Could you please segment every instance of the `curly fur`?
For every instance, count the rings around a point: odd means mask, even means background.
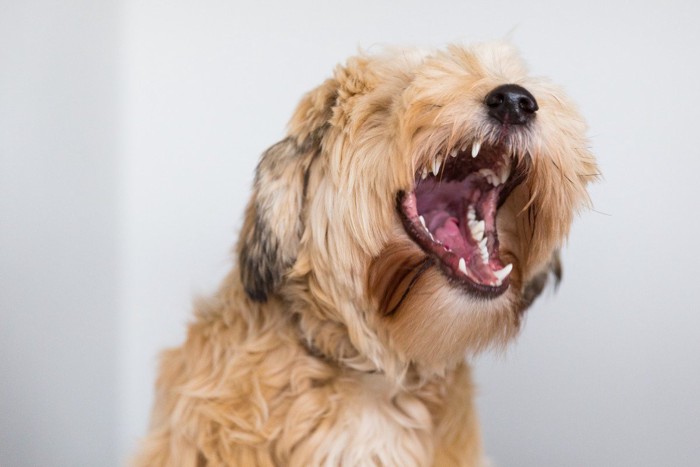
[[[543,289],[550,271],[560,276],[558,250],[567,236],[574,214],[587,203],[586,185],[598,174],[594,159],[587,149],[584,123],[562,91],[543,79],[531,78],[511,45],[496,43],[427,52],[397,50],[374,56],[360,55],[337,68],[333,77],[304,97],[290,122],[288,136],[262,155],[237,248],[238,263],[214,298],[199,302],[184,345],[163,353],[151,426],[134,463],[139,466],[308,465],[482,465],[482,453],[469,369],[464,357],[490,347],[504,345],[518,332],[522,313]],[[528,131],[509,133],[507,143],[524,178],[497,213],[501,257],[514,265],[507,291],[493,300],[476,297],[451,284],[432,259],[407,237],[396,212],[396,193],[412,188],[418,169],[467,138],[494,141],[501,138],[484,114],[484,95],[503,83],[517,83],[536,95],[540,110]]]

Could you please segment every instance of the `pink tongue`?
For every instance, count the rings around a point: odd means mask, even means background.
[[[476,246],[466,242],[459,228],[457,218],[451,216],[446,218],[443,225],[435,230],[435,238],[447,246],[457,256],[466,260],[470,278],[479,282],[486,284],[492,283],[494,276],[490,269],[476,252]]]
[[[453,217],[449,217],[445,221],[442,226],[435,230],[435,238],[448,247],[453,251],[457,253],[462,253],[466,252],[466,245],[464,244],[464,240],[460,231],[457,218]]]

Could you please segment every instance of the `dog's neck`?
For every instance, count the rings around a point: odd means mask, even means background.
[[[299,343],[311,357],[318,359],[329,365],[342,369],[352,369],[346,365],[339,359],[322,351],[319,347],[315,345],[314,341],[299,335]],[[359,370],[352,368],[353,370],[371,374],[376,374],[385,373],[380,369],[375,367],[371,369],[361,369]]]
[[[293,338],[306,354],[342,372],[372,375],[383,375],[385,379],[405,388],[411,387],[415,388],[431,382],[436,382],[448,376],[461,365],[457,363],[441,369],[424,368],[412,362],[405,362],[377,339],[373,340],[374,347],[367,349],[359,349],[351,340],[347,326],[337,320],[328,318],[329,313],[324,312],[318,304],[298,301],[277,295],[270,296],[264,304],[250,299],[241,285],[238,272],[234,270],[229,274],[220,291],[218,297],[223,303],[224,314],[227,314],[225,303],[246,303],[245,307],[234,312],[238,317],[229,315],[226,320],[235,320],[242,319],[247,325],[261,328],[274,327],[286,328],[283,332]]]
[[[364,354],[351,342],[347,328],[339,322],[308,319],[311,313],[294,314],[289,323],[293,328],[299,344],[307,354],[343,372],[348,372],[371,375],[381,375],[388,381],[398,386],[415,389],[429,383],[434,383],[447,377],[456,370],[459,364],[452,365],[439,371],[423,368],[412,362],[404,362],[387,350],[373,359]]]

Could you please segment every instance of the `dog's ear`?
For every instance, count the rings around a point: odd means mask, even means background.
[[[541,293],[548,282],[551,274],[555,281],[555,287],[558,286],[562,278],[562,268],[559,250],[555,250],[546,268],[541,272],[536,275],[528,282],[524,285],[523,289],[521,307],[521,311],[524,311],[532,305],[532,304]]]
[[[237,249],[241,279],[247,294],[255,301],[264,302],[279,286],[287,272],[295,262],[304,225],[302,217],[310,171],[314,161],[321,152],[323,137],[328,127],[337,90],[334,80],[329,80],[321,86],[305,96],[299,105],[290,123],[290,136],[269,148],[263,155],[257,167],[252,196],[247,207]]]
[[[253,194],[247,208],[238,246],[238,256],[241,279],[247,293],[254,301],[266,301],[268,296],[279,284],[284,274],[294,263],[303,229],[301,214],[303,204],[305,180],[308,168],[304,166],[306,158],[293,138],[287,138],[269,148],[263,155],[257,167],[253,189]]]

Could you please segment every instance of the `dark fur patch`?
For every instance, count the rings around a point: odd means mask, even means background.
[[[536,276],[524,286],[521,301],[521,313],[528,309],[541,294],[549,280],[550,275],[554,277],[555,281],[555,287],[558,286],[562,278],[562,269],[559,251],[555,251],[547,268]]]
[[[404,241],[391,242],[379,256],[375,257],[370,264],[367,285],[370,292],[376,299],[381,316],[390,317],[396,315],[418,281],[434,262],[431,258],[424,255],[412,241],[406,239]]]
[[[257,166],[253,189],[253,195],[246,211],[245,219],[238,248],[238,256],[241,279],[246,292],[255,301],[264,302],[281,281],[282,274],[293,261],[284,251],[283,240],[294,245],[294,239],[283,239],[273,230],[274,220],[269,218],[269,213],[265,207],[275,202],[275,197],[282,198],[302,184],[295,181],[293,166],[300,156],[298,148],[293,139],[286,138],[266,150]],[[284,189],[285,193],[271,192],[268,187],[273,183],[280,184]],[[290,215],[298,218],[299,212]]]
[[[298,244],[304,229],[301,217],[307,193],[311,167],[320,153],[321,138],[326,127],[322,127],[314,131],[300,145],[292,138],[287,138],[270,147],[262,156],[256,170],[253,195],[247,209],[238,248],[238,257],[241,279],[246,292],[253,301],[264,302],[278,287],[296,259]],[[271,218],[271,209],[277,203],[282,203],[284,219]],[[276,227],[281,224],[294,227],[280,230]]]
[[[278,256],[279,245],[277,240],[268,227],[266,222],[261,217],[259,206],[255,206],[255,210],[253,229],[250,235],[250,241],[245,242],[245,247],[240,249],[239,258],[239,265],[243,284],[246,292],[254,301],[263,302],[267,300],[269,294],[281,280],[281,271],[285,268],[283,264],[278,264]]]

